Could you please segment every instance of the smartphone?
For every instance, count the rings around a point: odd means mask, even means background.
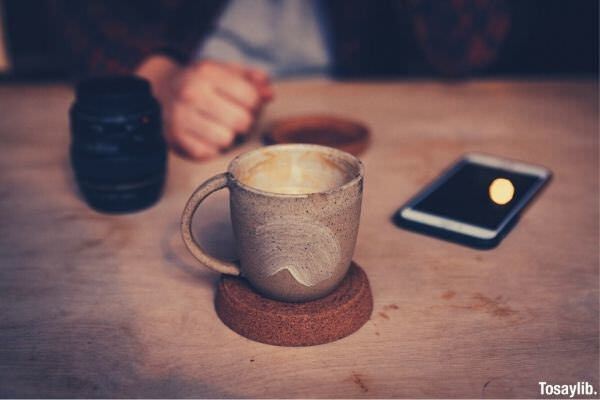
[[[395,213],[393,218],[397,225],[407,229],[427,234],[480,249],[489,249],[497,246],[517,222],[522,211],[551,178],[552,174],[548,168],[480,153],[471,153],[465,155]]]

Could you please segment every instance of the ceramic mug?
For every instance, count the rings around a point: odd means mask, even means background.
[[[224,274],[243,275],[253,287],[266,296],[282,301],[297,302],[312,300],[327,295],[341,282],[351,263],[357,236],[361,207],[364,169],[362,163],[351,154],[329,147],[306,144],[286,144],[264,147],[241,155],[232,160],[226,173],[217,174],[199,186],[188,201],[182,214],[181,227],[183,239],[190,252],[205,266]],[[194,240],[191,229],[193,215],[200,204],[210,193],[228,187],[230,194],[230,210],[239,263],[226,262],[212,257]]]

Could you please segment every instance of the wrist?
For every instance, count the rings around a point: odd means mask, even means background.
[[[161,54],[152,55],[143,60],[138,66],[135,71],[135,75],[142,77],[150,81],[154,95],[158,98],[161,99],[168,89],[168,84],[173,76],[175,74],[182,68],[179,64],[169,57]]]

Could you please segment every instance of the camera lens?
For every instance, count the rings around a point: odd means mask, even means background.
[[[115,213],[135,211],[148,207],[156,202],[162,193],[166,171],[166,146],[162,133],[160,106],[152,95],[149,82],[140,78],[129,76],[95,78],[83,81],[77,87],[75,101],[70,111],[71,131],[71,161],[79,189],[88,204],[96,210]]]

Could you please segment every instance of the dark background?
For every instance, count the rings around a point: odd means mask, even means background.
[[[542,76],[547,75],[598,76],[598,21],[599,5],[597,0],[506,0],[511,17],[511,28],[500,49],[496,60],[489,66],[470,74],[476,76]],[[5,33],[8,39],[8,49],[13,69],[8,75],[4,75],[2,79],[68,79],[73,73],[61,55],[61,41],[57,36],[55,23],[49,16],[51,11],[47,1],[37,0],[4,0]],[[402,77],[439,76],[439,72],[429,65],[420,49],[407,21],[384,21],[392,15],[392,1],[377,1],[377,10],[371,19],[370,32],[382,38],[371,52],[387,54],[383,59],[369,61],[363,66],[358,66],[353,72],[355,77],[368,77],[389,76]],[[390,52],[391,39],[398,50]]]

